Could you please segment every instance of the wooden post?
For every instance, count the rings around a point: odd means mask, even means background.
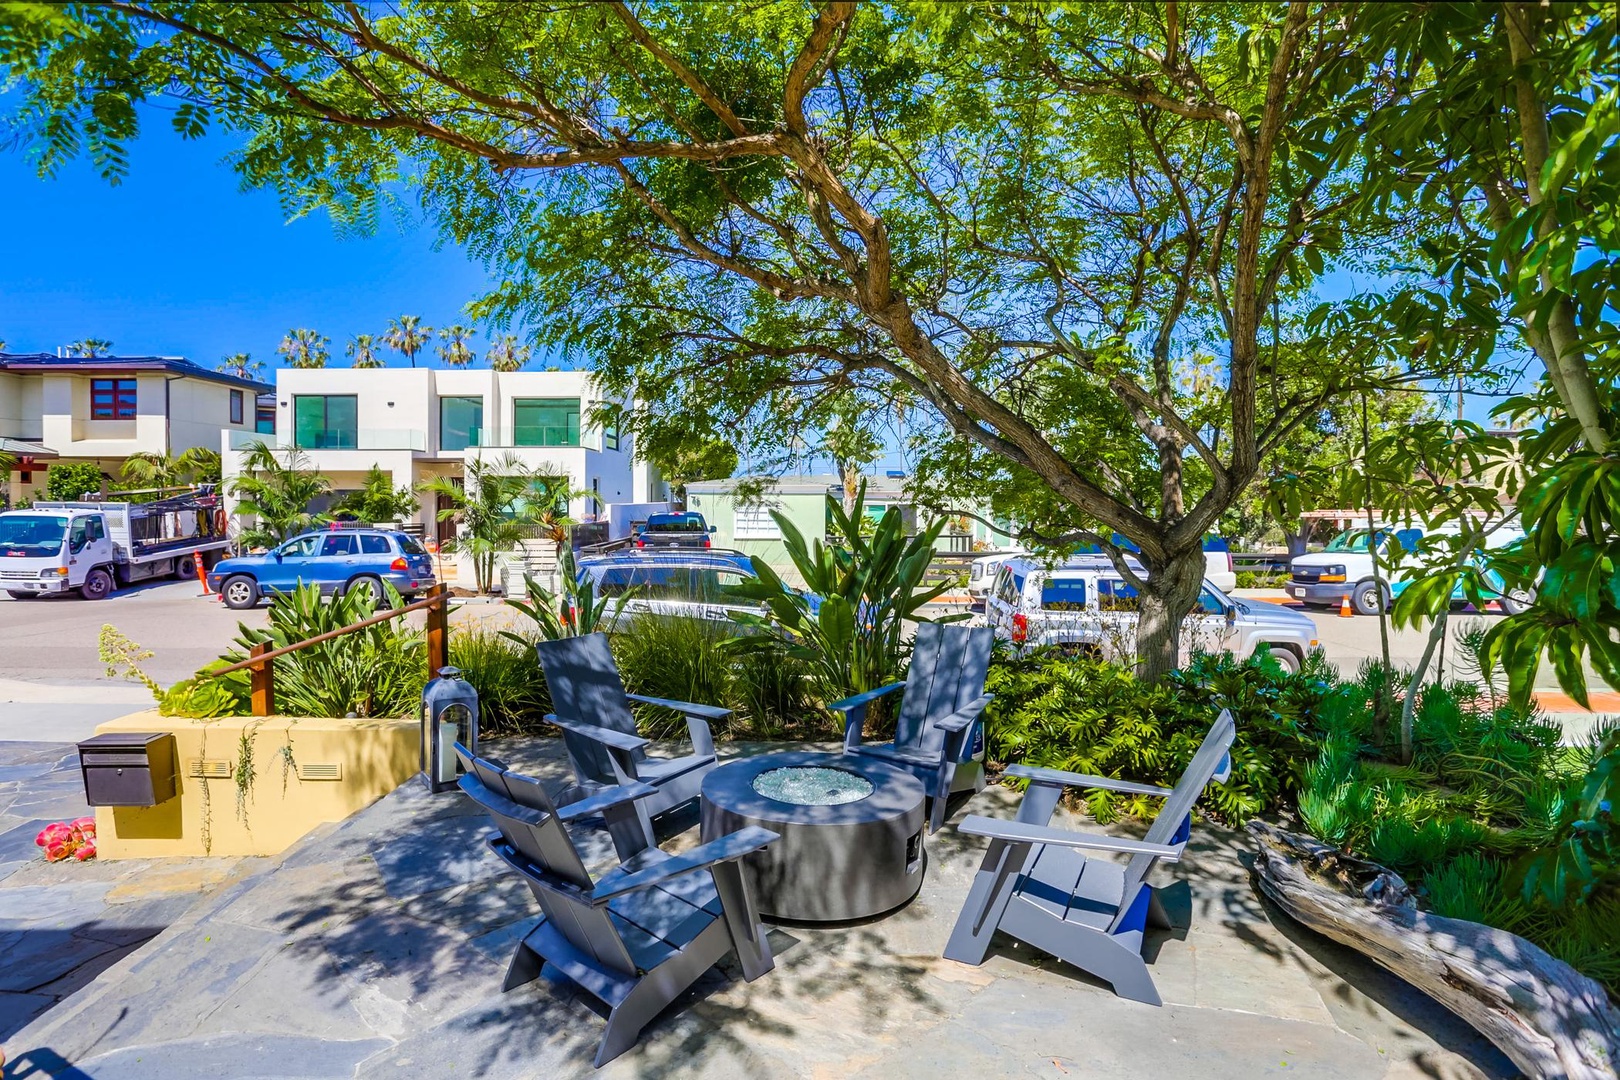
[[[260,717],[274,715],[274,692],[273,659],[266,659],[250,668],[251,705],[253,714]],[[272,651],[273,645],[268,641],[261,641],[250,650],[250,657],[260,657]]]
[[[441,667],[449,666],[448,641],[448,587],[441,582],[430,589],[428,597],[438,599],[438,603],[426,610],[426,637],[429,678],[433,677]]]

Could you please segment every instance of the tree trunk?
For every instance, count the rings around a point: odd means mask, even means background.
[[[1144,681],[1154,683],[1179,666],[1182,624],[1188,612],[1195,607],[1204,578],[1205,561],[1202,550],[1195,548],[1189,552],[1175,553],[1165,565],[1147,564],[1148,578],[1141,592],[1136,644],[1138,676]]]
[[[1575,1080],[1617,1080],[1616,1046],[1620,1046],[1620,1016],[1601,985],[1519,936],[1481,924],[1418,911],[1402,878],[1385,868],[1344,854],[1311,838],[1285,832],[1257,820],[1247,826],[1259,849],[1254,871],[1261,891],[1302,925],[1357,950],[1422,991],[1479,1030],[1530,1077]]]

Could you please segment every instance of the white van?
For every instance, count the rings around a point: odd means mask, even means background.
[[[986,620],[999,637],[1015,644],[1068,646],[1118,660],[1133,654],[1138,609],[1137,590],[1125,581],[1108,557],[1086,554],[1053,568],[1030,558],[1011,559],[1002,566],[986,604]],[[1276,604],[1230,597],[1206,580],[1194,609],[1183,623],[1183,660],[1193,652],[1229,652],[1242,659],[1250,656],[1264,643],[1286,671],[1297,671],[1311,652],[1321,649],[1313,620],[1302,614]],[[1128,565],[1141,572],[1134,559]]]
[[[1375,615],[1416,580],[1414,566],[1391,566],[1398,550],[1415,551],[1425,535],[1435,536],[1458,535],[1461,525],[1449,521],[1426,530],[1419,527],[1379,526],[1376,532],[1383,586],[1375,579],[1373,560],[1366,527],[1348,530],[1332,540],[1323,552],[1298,556],[1291,561],[1287,594],[1307,606],[1340,606],[1347,595],[1356,614]],[[1482,547],[1496,550],[1524,540],[1524,532],[1518,522],[1503,522],[1490,529]],[[1497,600],[1509,615],[1524,609],[1530,601],[1527,595],[1503,592],[1503,583],[1493,572],[1486,572],[1486,581],[1497,590]],[[1466,599],[1459,584],[1452,597],[1453,603]]]

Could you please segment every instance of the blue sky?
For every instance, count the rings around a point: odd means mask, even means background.
[[[224,355],[244,350],[274,365],[276,345],[292,327],[311,327],[332,338],[333,363],[346,366],[341,347],[354,333],[382,333],[391,317],[416,313],[434,327],[469,321],[461,309],[485,289],[486,273],[452,244],[436,251],[431,231],[388,223],[374,237],[339,239],[324,215],[287,223],[273,193],[239,191],[235,173],[222,161],[232,145],[223,137],[184,142],[157,117],[130,148],[130,174],[118,188],[107,185],[83,157],[70,162],[54,179],[40,180],[24,152],[0,150],[0,206],[7,208],[5,229],[0,230],[0,337],[11,351],[51,351],[79,338],[110,338],[117,353],[182,355],[210,368]],[[488,343],[482,335],[474,339],[481,352]]]

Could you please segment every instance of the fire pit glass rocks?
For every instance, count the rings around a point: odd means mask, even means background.
[[[802,806],[829,806],[850,803],[870,796],[874,789],[872,783],[859,775],[842,769],[811,766],[798,766],[772,769],[755,778],[751,786],[756,793],[779,802]]]
[[[773,919],[794,922],[830,922],[866,918],[896,909],[911,900],[920,889],[926,864],[923,842],[925,788],[906,772],[866,757],[812,752],[786,752],[741,759],[721,766],[705,776],[702,789],[702,835],[705,842],[752,824],[779,833],[780,840],[742,860],[761,914]]]

